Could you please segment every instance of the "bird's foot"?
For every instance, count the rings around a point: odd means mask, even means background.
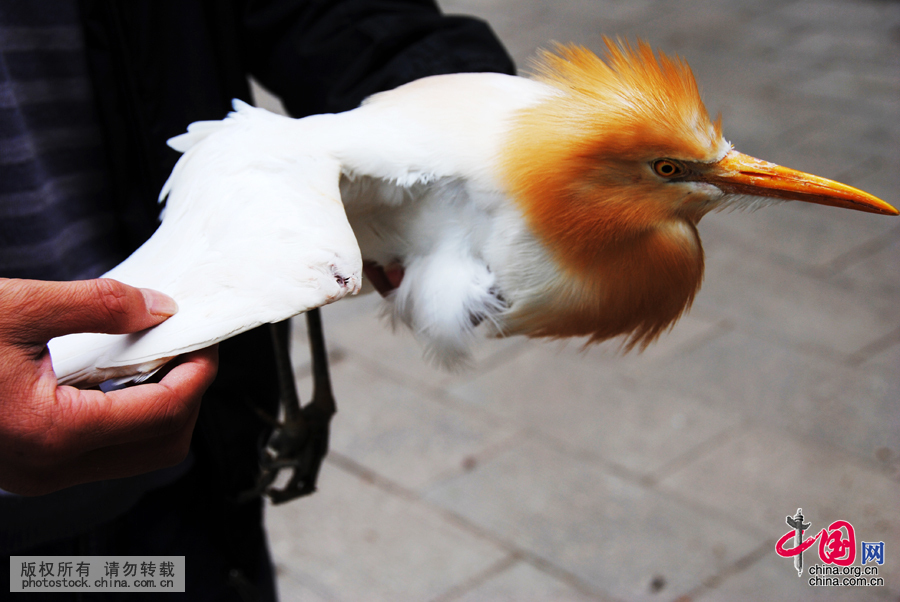
[[[265,494],[277,505],[315,492],[318,475],[323,460],[328,451],[329,427],[331,418],[337,411],[331,389],[327,358],[319,310],[315,309],[307,313],[313,372],[313,399],[308,405],[302,407],[297,392],[289,351],[290,323],[286,321],[270,325],[279,381],[281,414],[283,418],[280,422],[261,412],[261,418],[272,425],[273,429],[266,442],[260,441],[260,474],[254,488],[240,495],[239,500],[249,500]],[[290,478],[281,489],[274,485],[282,470],[292,470]]]
[[[241,494],[240,499],[244,501],[263,495],[268,496],[274,504],[280,504],[315,492],[317,479],[322,461],[328,450],[329,425],[331,414],[322,411],[319,404],[313,402],[302,408],[300,417],[293,419],[286,418],[280,422],[274,421],[274,428],[265,445],[260,445],[260,473],[255,487]],[[274,484],[284,469],[291,471],[289,480],[280,488]]]

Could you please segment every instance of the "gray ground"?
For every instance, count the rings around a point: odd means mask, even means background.
[[[900,584],[900,219],[809,205],[788,204],[751,213],[710,215],[700,225],[708,263],[705,284],[689,316],[643,355],[618,356],[612,344],[582,352],[579,346],[515,340],[483,343],[474,371],[448,376],[423,363],[418,346],[405,334],[394,335],[376,318],[378,299],[371,296],[338,303],[323,312],[340,411],[316,496],[267,511],[282,600],[897,600]],[[520,65],[549,40],[573,41],[598,50],[602,34],[638,36],[691,62],[711,112],[723,112],[726,136],[742,152],[859,186],[896,205],[900,200],[900,3],[881,0],[859,2],[598,0],[444,0],[445,11],[478,14],[491,22]],[[786,529],[785,516],[800,507],[816,532],[836,519],[851,521],[860,540],[885,542],[884,588],[811,588],[773,548]],[[302,329],[298,329],[296,361],[302,394],[310,389]],[[804,562],[818,562],[815,546]]]

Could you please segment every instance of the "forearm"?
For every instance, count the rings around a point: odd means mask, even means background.
[[[288,111],[295,116],[352,109],[373,93],[393,88],[422,77],[444,73],[490,71],[514,73],[514,65],[501,44],[485,22],[469,17],[443,15],[433,0],[318,0],[314,1],[277,0],[250,3],[246,15],[247,48],[251,72],[264,85],[281,98]]]

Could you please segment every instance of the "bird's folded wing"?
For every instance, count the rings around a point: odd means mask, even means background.
[[[340,164],[314,141],[304,146],[302,131],[292,131],[299,122],[241,105],[227,120],[198,124],[169,144],[185,152],[162,192],[168,197],[161,226],[153,236],[127,260],[105,275],[131,285],[158,290],[175,298],[180,311],[156,328],[132,335],[79,334],[52,339],[49,346],[56,375],[62,384],[94,384],[105,380],[140,381],[175,356],[211,345],[262,324],[279,321],[358,291],[361,275],[361,254],[339,198]]]

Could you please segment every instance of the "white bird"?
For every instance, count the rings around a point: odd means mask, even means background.
[[[704,259],[695,223],[711,209],[758,206],[760,195],[769,201],[800,200],[896,216],[896,209],[861,190],[738,154],[722,136],[720,123],[709,118],[688,65],[639,45],[608,41],[605,60],[579,47],[563,47],[542,56],[534,79],[496,74],[460,74],[429,77],[372,97],[356,110],[293,120],[235,101],[235,111],[222,121],[196,123],[169,144],[184,153],[159,196],[167,201],[160,228],[143,247],[105,276],[136,286],[161,290],[177,300],[180,312],[157,327],[135,335],[77,334],[50,341],[53,364],[60,383],[92,384],[113,378],[140,381],[176,355],[202,348],[267,322],[276,322],[359,291],[364,260],[387,294],[393,319],[408,325],[425,345],[426,353],[447,366],[465,362],[475,329],[482,323],[491,335],[588,336],[595,342],[624,334],[628,346],[648,344],[688,309],[702,278]]]

